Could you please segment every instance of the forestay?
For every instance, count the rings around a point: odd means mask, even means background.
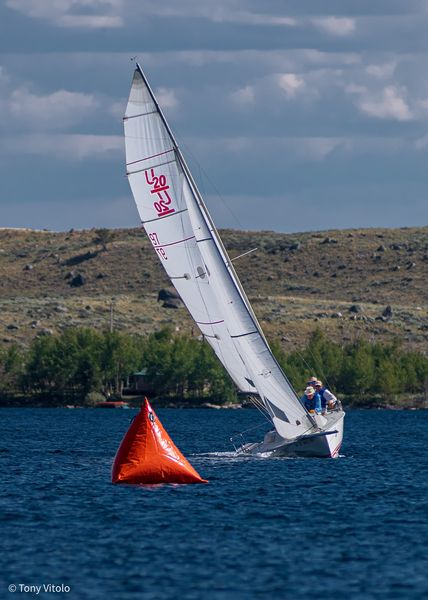
[[[199,328],[240,390],[259,395],[279,434],[290,440],[312,428],[312,423],[272,354],[193,179],[151,90],[139,66],[136,67],[124,120],[127,168],[127,174],[144,228],[167,273]]]

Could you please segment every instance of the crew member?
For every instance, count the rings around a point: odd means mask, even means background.
[[[321,397],[319,393],[315,391],[314,387],[308,386],[305,390],[305,392],[301,399],[301,401],[309,412],[313,414],[313,413],[320,414],[322,411],[321,401]]]
[[[327,409],[333,409],[337,403],[337,399],[333,393],[329,389],[323,385],[321,380],[317,380],[314,385],[315,391],[319,394],[321,401],[322,414],[325,414],[327,411]]]

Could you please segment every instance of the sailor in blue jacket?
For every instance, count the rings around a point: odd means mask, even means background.
[[[315,391],[314,387],[308,386],[305,390],[305,392],[301,399],[301,401],[309,412],[314,412],[318,414],[322,412],[321,402],[321,398],[320,394]]]
[[[332,409],[336,405],[337,401],[336,397],[327,387],[323,386],[322,381],[318,380],[313,384],[316,392],[320,395],[321,401],[322,413],[325,414],[328,408]]]

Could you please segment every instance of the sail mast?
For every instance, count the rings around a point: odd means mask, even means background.
[[[274,356],[271,352],[269,345],[252,307],[249,302],[240,280],[214,223],[187,164],[170,127],[139,63],[136,63],[136,67],[140,74],[148,90],[153,102],[170,137],[178,159],[192,188],[203,218],[207,224],[222,261],[226,267],[253,322],[265,345],[278,367],[295,397],[299,401],[298,397],[293,387]]]
[[[165,127],[169,134],[175,150],[178,156],[181,165],[194,192],[205,221],[206,221],[213,236],[214,241],[221,251],[220,254],[223,261],[230,273],[240,293],[241,297],[259,332],[267,344],[266,339],[255,314],[247,299],[246,294],[230,259],[215,225],[208,210],[191,172],[178,145],[173,133],[151,88],[139,63],[135,64],[144,81]]]
[[[257,391],[279,434],[286,439],[292,439],[313,427],[313,420],[300,402],[290,383],[274,357],[206,206],[173,134],[139,64],[137,64],[130,95],[124,119],[128,176],[144,228],[165,269],[197,324],[219,358],[241,390]]]

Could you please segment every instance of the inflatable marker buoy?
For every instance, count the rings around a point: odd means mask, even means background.
[[[112,483],[141,484],[177,483],[179,484],[206,483],[177,448],[164,428],[146,398],[139,413],[133,420],[117,452],[112,469]]]

